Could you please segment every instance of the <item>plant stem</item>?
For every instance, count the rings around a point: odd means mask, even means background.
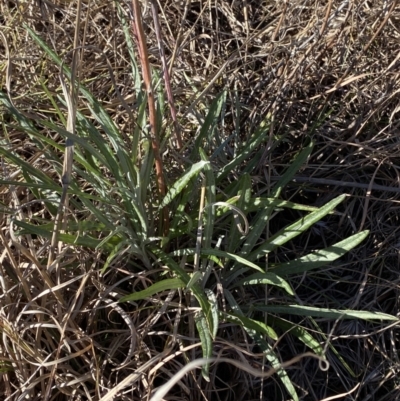
[[[151,76],[151,72],[145,35],[143,30],[141,10],[139,0],[132,0],[134,19],[132,22],[133,31],[136,38],[139,52],[139,56],[142,67],[143,79],[146,87],[148,106],[152,149],[154,154],[157,180],[158,190],[161,199],[166,195],[166,186],[164,176],[162,159],[160,153],[160,144],[157,123],[157,118],[154,95]],[[168,235],[169,227],[168,208],[164,206],[162,214],[163,227],[162,231],[164,235]]]

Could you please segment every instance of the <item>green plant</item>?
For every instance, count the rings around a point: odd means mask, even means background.
[[[179,179],[173,166],[158,167],[157,175],[153,174],[154,154],[154,134],[146,128],[146,95],[137,83],[136,92],[139,106],[136,130],[128,137],[124,137],[104,108],[82,84],[78,88],[91,112],[88,116],[77,110],[76,134],[60,127],[55,118],[33,123],[16,109],[5,93],[0,93],[0,100],[15,120],[19,129],[26,133],[45,156],[54,176],[63,174],[61,156],[64,146],[45,133],[50,131],[76,144],[73,177],[68,190],[71,212],[66,218],[62,231],[57,232],[58,240],[72,246],[81,246],[102,251],[106,257],[102,273],[128,254],[134,266],[149,270],[165,268],[164,276],[158,271],[152,275],[153,283],[143,290],[124,295],[119,302],[138,301],[169,290],[183,290],[192,296],[187,306],[197,308],[193,322],[201,339],[204,358],[211,358],[213,351],[213,339],[217,336],[220,322],[227,321],[241,326],[260,347],[292,398],[297,399],[296,391],[285,369],[280,369],[281,362],[272,344],[277,339],[276,328],[282,328],[298,338],[320,357],[324,357],[324,351],[317,339],[303,327],[280,318],[280,314],[337,319],[356,318],[371,320],[397,320],[390,315],[357,311],[323,309],[299,304],[288,278],[330,264],[363,241],[369,232],[363,231],[324,249],[281,264],[264,264],[267,256],[309,229],[334,210],[345,198],[345,194],[333,199],[319,209],[279,199],[281,191],[310,156],[313,144],[310,139],[266,197],[253,197],[250,169],[236,182],[229,182],[230,175],[242,171],[242,164],[266,141],[270,121],[264,121],[230,161],[222,167],[218,161],[222,147],[214,148],[214,135],[220,145],[225,139],[218,137],[217,118],[227,102],[223,92],[210,106],[186,164],[179,166]],[[51,240],[54,230],[54,220],[63,189],[39,168],[28,163],[16,152],[3,147],[0,152],[6,161],[21,170],[20,180],[0,180],[2,184],[28,187],[36,200],[45,199],[46,213],[26,221],[13,217],[18,236],[35,235]],[[242,302],[243,288],[266,286],[285,293],[285,303],[274,305],[257,302],[249,307]],[[292,224],[280,229],[272,236],[267,236],[269,223],[286,209],[302,211],[304,215]],[[60,58],[32,31],[28,30],[33,39],[63,71],[66,77],[71,77],[71,71],[63,65]],[[159,119],[165,114],[163,94],[159,91],[157,115]],[[168,191],[157,189],[161,172],[170,183]],[[66,102],[61,96],[54,98],[50,91],[46,91],[53,106]],[[217,296],[215,289],[218,283],[212,273],[217,269],[223,292]],[[133,76],[138,77],[139,73],[132,53]],[[203,377],[208,380],[209,367],[206,363],[203,368]],[[60,122],[65,119],[58,105],[56,109]],[[90,188],[84,191],[79,182],[90,183]],[[222,297],[229,307],[225,310],[221,308]],[[188,272],[182,260],[194,267]],[[168,209],[168,224],[162,223]],[[125,39],[130,43],[129,31]]]

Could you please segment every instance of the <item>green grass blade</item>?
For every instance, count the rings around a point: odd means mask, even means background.
[[[202,148],[203,142],[207,135],[210,135],[214,128],[217,117],[220,115],[223,104],[226,102],[226,92],[224,91],[218,96],[214,100],[211,105],[208,113],[203,123],[200,131],[196,139],[191,156],[191,160],[194,161],[198,158],[198,153],[200,148]]]
[[[169,205],[172,200],[183,190],[190,181],[193,178],[200,173],[200,172],[209,162],[205,161],[201,161],[197,163],[192,165],[188,171],[179,179],[174,183],[167,193],[159,207],[159,210],[163,209],[165,206]]]
[[[102,275],[106,272],[111,263],[116,257],[118,255],[124,244],[124,242],[122,241],[118,244],[110,251],[104,264],[100,271]],[[102,243],[99,243],[98,247],[100,248],[107,243],[109,242],[107,241],[111,238],[110,235],[106,242],[103,239]]]
[[[65,231],[69,232],[74,231],[84,232],[93,231],[103,232],[110,228],[110,226],[107,226],[97,221],[89,221],[68,221]],[[27,225],[27,227],[20,231],[20,235],[30,234],[34,234],[35,232],[31,230],[39,229],[38,230],[52,231],[54,228],[54,222],[47,223],[39,225],[35,225],[28,223],[21,222]]]
[[[211,333],[212,338],[215,339],[219,325],[219,317],[218,302],[216,297],[214,293],[210,289],[206,289],[204,290],[210,303],[212,320],[213,320],[213,330]]]
[[[215,180],[212,168],[203,149],[199,149],[201,159],[208,164],[204,164],[204,173],[206,180],[206,205],[211,205],[215,203],[216,195],[216,191]],[[214,229],[215,211],[213,206],[210,206],[205,209],[205,213],[206,217],[204,226],[202,246],[207,248],[211,247],[212,237],[213,237]]]
[[[214,205],[216,198],[216,190],[214,173],[210,164],[209,163],[204,166],[205,181],[203,181],[203,185],[205,185],[205,196],[206,200],[202,215],[202,220],[198,224],[198,231],[197,235],[201,238],[197,238],[197,240],[201,239],[200,247],[211,248],[214,233],[215,213],[215,209]],[[212,269],[210,261],[206,259],[202,259],[200,269],[202,273],[202,285],[205,286]],[[207,157],[203,149],[199,149],[200,156],[203,161],[208,162]],[[202,234],[200,230],[203,222]]]
[[[55,190],[58,186],[53,180],[41,171],[32,166],[31,164],[25,161],[15,154],[7,150],[3,147],[0,147],[0,155],[4,156],[7,159],[15,165],[19,166],[22,171],[37,179],[39,183],[43,183],[47,188],[51,188]],[[31,183],[35,181],[29,180]]]
[[[237,167],[241,163],[252,155],[254,152],[265,139],[267,133],[269,129],[269,124],[263,122],[257,130],[255,134],[249,139],[248,145],[238,152],[238,155],[230,162],[221,168],[217,176],[217,183],[223,179]]]
[[[239,280],[241,276],[242,276],[249,272],[247,271],[250,270],[246,267],[237,267],[232,269],[227,273],[223,274],[221,280],[224,287],[225,288],[231,288],[231,283]]]
[[[312,151],[314,144],[310,139],[309,144],[302,148],[302,149],[295,159],[279,180],[275,185],[271,194],[271,197],[275,198],[279,197],[282,190],[292,179],[297,172],[298,172],[302,165],[306,162]]]
[[[197,271],[193,273],[188,284],[187,285],[186,287],[189,291],[193,286],[193,285],[197,283],[201,280],[202,276],[202,273],[199,271]]]
[[[289,333],[290,335],[294,335],[296,337],[301,341],[309,348],[319,356],[324,357],[324,352],[323,348],[320,344],[307,330],[302,327],[275,316],[267,315],[267,323],[273,326],[278,327]]]
[[[251,198],[251,179],[249,175],[245,173],[240,179],[240,188],[238,194],[239,198],[236,205],[240,210],[247,212],[249,202]],[[239,247],[241,241],[242,235],[237,228],[237,224],[234,217],[232,215],[228,237],[228,244],[227,251],[231,253],[235,253]]]
[[[201,342],[203,355],[204,358],[211,358],[213,350],[213,344],[211,335],[210,330],[207,324],[207,321],[204,315],[203,311],[199,310],[195,315],[195,321]],[[210,381],[209,374],[209,368],[210,364],[208,363],[202,366],[202,375],[205,380],[209,382]]]
[[[151,250],[154,254],[164,265],[170,269],[182,280],[186,287],[189,283],[191,278],[189,274],[183,269],[172,259],[159,248],[151,248]],[[207,320],[207,323],[211,333],[214,331],[210,304],[207,297],[204,292],[201,288],[196,282],[191,285],[191,290],[193,294],[199,303],[202,310]]]
[[[322,341],[328,344],[329,349],[332,351],[347,371],[353,378],[357,378],[358,376],[342,356],[342,352],[334,347],[332,343],[333,342],[329,340],[327,335],[323,332],[315,320],[311,317],[309,317],[309,320],[315,328],[323,340]]]
[[[263,256],[268,253],[304,232],[317,222],[319,221],[328,214],[339,204],[345,199],[346,195],[340,195],[329,202],[321,208],[298,220],[293,224],[284,228],[274,235],[257,249],[249,255],[249,260],[253,261]]]
[[[133,293],[125,296],[120,299],[119,302],[123,302],[134,301],[144,299],[152,296],[158,293],[175,289],[180,289],[185,287],[185,283],[181,279],[177,278],[173,278],[171,279],[167,279],[159,281],[153,284],[144,290]]]
[[[117,6],[118,14],[118,18],[120,19],[124,34],[125,44],[129,54],[129,59],[131,66],[134,85],[138,102],[141,103],[141,97],[143,94],[140,74],[138,66],[136,62],[135,48],[134,44],[132,40],[131,21],[126,16],[125,10],[124,10],[119,1],[114,2]]]
[[[21,128],[30,132],[34,132],[36,131],[31,121],[30,121],[16,109],[15,108],[11,102],[7,94],[1,90],[0,91],[0,101],[17,121]]]
[[[52,183],[52,185],[42,183],[28,182],[13,181],[5,180],[0,179],[0,184],[10,186],[18,186],[22,187],[39,189],[48,190],[53,190],[54,192],[61,193],[62,189],[61,187],[54,187],[54,183]],[[72,190],[67,193],[74,194],[76,193],[72,191]]]
[[[94,147],[90,143],[87,138],[83,138],[78,135],[71,133],[63,128],[58,126],[50,121],[43,121],[42,124],[53,131],[57,132],[59,134],[64,138],[73,140],[77,144],[86,150],[104,166],[104,165],[108,167],[107,161],[103,155]],[[104,138],[103,141],[104,143]]]
[[[291,261],[283,264],[274,266],[274,273],[281,276],[292,274],[300,274],[306,271],[308,271],[327,265],[341,257],[349,251],[357,246],[369,235],[369,231],[365,230],[356,234],[329,247],[317,251],[313,253]]]
[[[309,307],[311,306],[291,305],[282,306],[274,305],[253,305],[251,306],[256,310],[264,312],[280,314],[288,314],[307,317],[308,316],[333,319],[360,319],[368,321],[380,320],[381,321],[397,321],[400,319],[395,316],[379,312],[360,311],[352,310],[342,310],[325,308]]]
[[[247,332],[250,336],[259,346],[263,352],[266,358],[270,363],[273,368],[277,370],[276,374],[279,378],[288,393],[293,401],[299,401],[297,393],[286,371],[280,367],[281,363],[278,357],[274,351],[272,346],[259,334],[252,330],[246,329]]]
[[[243,323],[240,324],[246,331],[249,335],[259,346],[263,352],[266,358],[271,364],[273,368],[277,369],[277,375],[288,392],[292,398],[294,400],[298,401],[298,397],[295,389],[287,373],[284,369],[280,368],[281,364],[279,359],[275,353],[271,345],[264,339],[262,334],[266,335],[261,330],[261,332],[254,328],[253,324],[246,321],[248,324],[246,327]],[[239,317],[245,322],[244,318],[245,319],[244,315],[237,303],[235,299],[229,290],[224,289],[224,294],[234,312],[234,316]],[[255,326],[259,329],[259,324]]]
[[[132,160],[135,164],[140,158],[141,167],[140,165],[140,179],[137,181],[141,184],[140,189],[141,202],[144,204],[148,198],[147,195],[151,187],[151,174],[153,171],[154,155],[152,150],[150,137],[146,135],[148,134],[147,129],[141,128],[146,126],[147,97],[145,100],[140,104],[138,112],[137,123],[134,131],[132,145]]]
[[[264,273],[258,272],[260,273],[255,273],[247,277],[236,282],[231,288],[239,287],[249,285],[260,285],[258,284],[267,285],[271,285],[279,287],[284,289],[289,295],[295,295],[289,283],[282,279],[277,275],[273,273],[268,272]]]
[[[268,206],[267,208],[263,209],[252,219],[252,223],[250,226],[249,234],[246,236],[245,241],[238,255],[249,257],[247,256],[252,254],[250,253],[259,242],[261,237],[265,232],[268,222],[274,210],[274,206]]]
[[[41,86],[45,92],[45,93],[47,97],[50,101],[57,115],[61,122],[62,126],[67,126],[67,122],[63,114],[54,98],[52,94],[45,84],[41,78],[40,82]]]
[[[163,84],[163,80],[160,75],[157,69],[153,69],[153,86],[156,96],[157,101],[156,116],[157,132],[161,132],[162,127],[163,123],[162,124],[163,119],[166,114],[165,109],[165,92]],[[169,138],[167,135],[164,139],[162,149]]]
[[[53,191],[59,195],[62,191],[62,187],[60,186],[54,187],[54,183],[51,185],[40,183],[16,181],[2,180],[0,178],[0,184],[18,186],[22,187],[49,190]],[[85,199],[97,202],[100,202],[111,205],[112,203],[110,200],[82,192],[78,188],[71,186],[68,190],[68,195],[76,195],[80,200]],[[75,199],[70,199],[71,203],[73,203]],[[52,199],[47,198],[48,201]],[[78,211],[80,209],[77,207]]]
[[[250,198],[246,203],[244,211],[248,212],[256,212],[260,210],[264,209],[268,207],[272,207],[275,209],[285,208],[309,212],[317,211],[320,208],[312,206],[304,205],[288,201],[278,199],[274,198]],[[240,197],[238,196],[234,196],[225,202],[232,204],[238,204]],[[228,208],[221,208],[217,214],[218,217],[229,210]]]
[[[100,133],[90,121],[79,112],[78,111],[77,116],[78,121],[77,128],[79,135],[84,142],[92,141],[95,146],[96,154],[90,153],[92,157],[96,157],[96,161],[100,166],[104,166],[108,168],[112,174],[116,179],[120,179],[120,171],[118,161],[115,156],[115,152],[111,149],[108,143],[104,140],[104,136]],[[90,151],[87,149],[89,154]]]
[[[263,273],[264,271],[262,268],[251,262],[240,256],[220,250],[216,249],[202,249],[201,252],[202,255],[213,256],[235,261],[236,262],[244,265],[258,271]]]
[[[264,323],[260,322],[256,320],[245,317],[244,315],[225,312],[221,312],[221,319],[224,319],[232,323],[238,324],[240,326],[246,328],[246,330],[252,330],[258,333],[262,333],[272,339],[277,340],[278,336],[272,327],[269,326]]]
[[[92,237],[88,235],[70,235],[72,234],[59,233],[58,236],[61,241],[67,244],[82,246],[93,249],[96,249],[102,241],[98,239]],[[39,226],[32,225],[23,221],[15,221],[14,224],[19,227],[23,228],[25,233],[35,234],[47,239],[51,239],[52,235],[52,231],[43,228]],[[104,244],[103,250],[107,251],[112,251],[117,244],[121,241],[121,237],[115,236],[113,238],[109,239],[108,243]]]

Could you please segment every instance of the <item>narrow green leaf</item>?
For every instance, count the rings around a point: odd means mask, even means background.
[[[102,275],[106,272],[109,266],[116,256],[117,256],[124,244],[122,241],[121,242],[117,244],[114,248],[109,254],[100,272],[101,272]],[[103,244],[99,244],[98,247],[101,248],[101,245]]]
[[[157,103],[156,114],[156,132],[160,133],[162,128],[162,123],[163,119],[166,114],[165,109],[165,90],[162,79],[159,73],[158,69],[153,69],[152,74],[153,72],[153,87],[156,94]],[[168,141],[168,138],[164,138],[164,141]]]
[[[336,349],[328,338],[328,337],[322,330],[315,320],[311,317],[307,318],[312,324],[315,328],[316,332],[321,336],[322,340],[323,343],[327,343],[329,348],[334,354],[336,356],[343,366],[346,371],[354,378],[360,377],[358,376],[350,366],[343,357],[342,354],[341,350]]]
[[[103,165],[107,165],[106,159],[100,154],[96,148],[94,148],[92,144],[88,142],[87,138],[83,138],[75,134],[71,133],[65,129],[56,125],[50,121],[43,121],[42,124],[47,127],[55,131],[65,138],[73,140],[77,144],[84,148]],[[103,141],[104,143],[104,138]]]
[[[39,183],[27,182],[17,181],[1,180],[0,178],[0,184],[5,185],[13,185],[18,187],[35,188],[45,190],[50,190],[59,195],[62,191],[62,187],[54,184],[50,185]],[[91,195],[80,191],[75,187],[71,183],[71,187],[67,190],[69,195],[76,195],[80,199],[84,198],[90,200],[107,204],[112,204],[112,202],[108,199],[103,198],[96,196]]]
[[[266,198],[263,197],[259,198],[251,198],[246,202],[246,206],[243,210],[248,213],[249,212],[255,212],[266,208],[272,206],[274,209],[285,208],[310,212],[318,210],[320,209],[317,207],[305,205],[300,204],[275,198]],[[235,204],[239,203],[240,196],[235,196],[226,201],[226,203]],[[216,214],[220,216],[229,211],[229,208],[220,208]]]
[[[46,85],[43,81],[43,79],[40,79],[40,82],[41,86],[45,92],[47,97],[50,101],[55,111],[63,126],[67,126],[67,122],[63,114],[60,109],[58,104],[55,100],[52,94]]]
[[[193,286],[193,285],[199,282],[199,281],[202,277],[202,273],[200,271],[196,271],[192,276],[186,287],[189,291]]]
[[[214,99],[211,105],[208,113],[203,123],[202,123],[200,132],[196,139],[191,156],[192,161],[196,160],[198,156],[198,150],[202,147],[202,143],[206,136],[214,129],[215,123],[216,118],[220,115],[222,107],[226,100],[226,92],[224,91],[218,96]]]
[[[214,293],[210,289],[206,289],[204,290],[210,303],[211,309],[211,314],[213,322],[213,330],[211,333],[212,338],[215,339],[219,326],[219,319],[218,302],[216,297]]]
[[[74,235],[59,233],[58,236],[59,240],[67,244],[72,244],[87,247],[92,249],[96,249],[101,240],[96,239],[91,237],[87,235],[82,236],[82,235],[76,236],[78,235]],[[106,251],[110,251],[121,241],[120,237],[115,236],[111,239],[102,247]]]
[[[192,248],[188,248],[186,249],[179,249],[174,251],[170,253],[170,256],[175,256],[179,257],[186,256],[191,256],[195,255],[196,251],[196,249]],[[221,260],[217,257],[212,255],[208,255],[210,260],[215,263],[221,268],[225,267]],[[190,259],[193,260],[193,259],[194,258]]]
[[[190,277],[188,273],[183,269],[171,258],[161,250],[158,248],[152,248],[151,250],[159,259],[162,263],[179,276],[177,277],[182,280],[186,287],[190,281]],[[193,283],[191,287],[193,294],[199,303],[202,311],[207,320],[207,322],[210,332],[214,332],[213,322],[211,314],[211,309],[210,304],[206,296],[199,285],[197,283]]]
[[[0,101],[12,115],[17,121],[20,126],[25,130],[31,132],[35,132],[36,130],[33,125],[31,121],[23,115],[15,108],[7,94],[1,90],[0,91]]]
[[[88,101],[88,106],[92,115],[98,123],[99,123],[106,134],[113,148],[119,162],[118,164],[121,171],[121,175],[128,177],[127,183],[131,186],[131,181],[135,175],[134,168],[132,161],[127,153],[125,144],[121,134],[116,126],[114,122],[102,106],[97,100],[83,85],[79,85],[79,89],[80,91]],[[69,69],[61,60],[55,52],[28,26],[24,23],[24,27],[32,38],[58,66],[63,68],[64,74],[69,78],[71,77],[71,73]],[[125,206],[129,211],[129,202],[125,201]]]
[[[200,155],[202,160],[207,163],[204,167],[204,173],[206,180],[206,197],[207,201],[206,205],[211,205],[215,203],[216,194],[216,190],[214,174],[211,166],[203,149],[199,149]],[[206,248],[210,248],[214,231],[214,227],[215,213],[214,207],[210,207],[206,208],[205,212],[206,216],[202,246]]]
[[[243,171],[242,169],[240,173],[252,175],[256,175],[259,173],[253,171],[257,170],[259,171],[260,165],[260,160],[261,160],[266,157],[265,156],[265,148],[261,145],[258,150],[256,149],[254,154],[252,156],[243,167]],[[269,154],[271,152],[272,148],[271,146]]]
[[[243,315],[243,314],[235,298],[231,292],[231,291],[224,287],[223,292],[225,297],[229,304],[232,311],[236,314],[238,314]]]
[[[267,284],[277,286],[283,288],[289,295],[295,295],[292,289],[288,283],[277,275],[269,272],[265,273],[258,272],[260,273],[255,273],[239,281],[235,282],[232,288],[239,287],[246,285],[256,285],[261,284],[265,285]]]
[[[170,240],[184,235],[187,235],[192,232],[194,225],[193,221],[189,215],[183,210],[177,208],[175,212],[173,223],[171,225],[169,236]]]
[[[245,241],[239,253],[239,255],[248,257],[250,255],[254,248],[260,241],[261,236],[263,236],[266,230],[267,225],[272,214],[274,210],[273,205],[259,211],[252,221],[249,232],[245,239]]]
[[[251,198],[251,189],[252,185],[250,176],[248,174],[244,174],[239,181],[240,188],[238,193],[239,197],[238,201],[236,205],[241,211],[245,212],[248,208],[248,204]],[[235,253],[239,247],[243,234],[240,233],[237,226],[237,222],[234,216],[232,216],[230,226],[228,237],[228,246],[227,251],[231,253]]]
[[[72,244],[87,247],[95,250],[101,241],[101,240],[91,237],[87,235],[74,235],[62,233],[58,233],[59,240],[67,244]],[[23,221],[16,220],[14,223],[17,226],[22,227],[25,231],[24,232],[41,236],[44,238],[51,239],[52,235],[52,230],[44,229],[39,226],[32,225]],[[109,239],[108,243],[105,244],[103,249],[107,251],[111,251],[122,240],[117,236],[112,237],[114,238]]]
[[[294,238],[304,232],[321,219],[328,214],[339,204],[345,199],[346,195],[340,195],[332,200],[322,207],[317,210],[298,220],[293,224],[282,229],[265,242],[257,249],[249,255],[249,260],[253,261],[261,257]]]
[[[112,228],[115,226],[107,226],[101,222],[89,220],[84,220],[80,221],[66,221],[66,231],[69,232],[73,231],[86,232],[91,231],[104,232],[111,227]],[[54,222],[45,223],[45,224],[36,225],[28,223],[23,222],[23,224],[26,224],[28,228],[25,230],[21,230],[22,235],[29,233],[33,234],[32,230],[38,229],[39,230],[44,230],[50,232],[52,232],[54,228]],[[18,225],[18,222],[15,223]]]
[[[48,188],[56,189],[55,188],[60,187],[54,181],[40,170],[35,168],[29,163],[23,160],[18,156],[12,152],[8,151],[4,147],[0,147],[0,155],[4,156],[5,158],[9,160],[15,165],[19,166],[23,172],[25,172],[31,176],[36,178],[39,182],[44,184]],[[1,95],[1,90],[0,93]]]
[[[389,321],[398,321],[399,319],[395,316],[379,312],[360,311],[352,310],[342,310],[326,308],[320,308],[307,306],[295,305],[277,306],[279,305],[261,305],[253,304],[252,307],[256,310],[272,313],[283,314],[290,314],[300,316],[308,316],[333,319],[360,319],[370,321],[374,320]]]
[[[267,315],[267,322],[272,326],[279,327],[290,334],[296,337],[319,356],[324,357],[324,352],[323,348],[320,344],[307,330],[300,326],[287,321],[275,316]]]
[[[241,163],[252,155],[254,151],[265,139],[267,133],[269,129],[269,123],[263,122],[253,135],[249,140],[247,145],[243,149],[239,151],[236,157],[222,168],[217,176],[217,182],[219,182],[223,179],[237,167]]]
[[[309,271],[329,264],[339,258],[358,245],[369,235],[369,231],[365,230],[354,235],[331,246],[286,263],[274,266],[273,272],[280,276],[292,274],[300,274],[306,271]]]
[[[275,185],[271,194],[271,197],[275,198],[279,197],[282,190],[292,179],[306,161],[311,153],[314,145],[313,141],[310,140],[308,145],[302,148],[302,149],[295,159],[279,180]]]
[[[200,309],[195,315],[195,320],[196,326],[198,331],[202,346],[203,356],[205,358],[212,358],[212,353],[213,347],[211,334],[208,326],[207,321],[202,311]],[[209,368],[210,364],[208,363],[203,365],[202,372],[203,377],[206,381],[210,382],[209,373]]]
[[[258,333],[262,333],[266,335],[270,338],[276,340],[279,338],[273,328],[259,321],[245,317],[244,315],[224,312],[220,312],[221,314],[221,318],[225,319],[228,321],[239,325],[247,330],[253,330]]]
[[[121,23],[123,29],[125,42],[124,43],[128,50],[130,63],[131,64],[134,87],[139,104],[141,103],[142,93],[143,95],[142,85],[141,81],[140,74],[136,60],[135,47],[133,43],[132,38],[131,25],[129,17],[127,18],[126,12],[121,5],[120,2],[115,2],[117,6],[118,17]]]
[[[278,369],[276,374],[279,378],[289,394],[292,398],[292,400],[297,401],[299,400],[295,389],[287,373],[284,369],[280,368],[281,364],[279,359],[275,353],[272,346],[262,337],[266,334],[262,331],[257,331],[261,327],[256,323],[257,330],[252,328],[251,329],[252,323],[247,322],[247,325],[240,324],[246,331],[249,335],[260,347],[265,355],[266,359],[270,362],[273,368]],[[235,312],[233,316],[238,317],[242,319],[245,318],[242,312],[235,299],[229,291],[224,289],[224,294],[229,303],[231,307]]]
[[[199,173],[209,162],[205,161],[200,161],[199,163],[193,164],[189,170],[177,181],[173,185],[169,190],[158,209],[160,210],[166,206],[184,189],[191,179]]]
[[[249,269],[246,267],[236,267],[234,268],[229,270],[229,272],[223,274],[222,276],[222,280],[221,280],[224,287],[225,288],[231,288],[231,284],[232,282],[236,282],[238,279],[238,277],[242,276],[247,273]]]
[[[299,401],[298,395],[286,371],[281,368],[281,362],[275,352],[272,346],[268,342],[263,339],[261,335],[250,330],[246,330],[250,336],[259,345],[263,352],[266,358],[270,363],[273,368],[277,369],[276,375],[277,375],[288,393],[293,401]]]
[[[134,301],[147,298],[152,296],[155,294],[171,290],[183,288],[185,287],[185,283],[181,279],[177,278],[173,278],[171,279],[167,279],[157,282],[144,290],[133,293],[120,298],[119,302],[123,302]]]
[[[224,258],[229,259],[242,264],[260,272],[264,273],[264,270],[260,267],[253,263],[240,256],[223,251],[216,249],[202,249],[201,252],[202,255],[213,256],[221,257]]]
[[[4,180],[0,179],[0,184],[10,186],[33,188],[47,190],[53,190],[54,192],[61,193],[62,189],[59,185],[58,188],[53,182],[51,185],[42,183],[26,182]],[[69,194],[73,194],[72,189],[69,193]]]
[[[105,245],[111,240],[117,236],[117,235],[122,234],[121,237],[124,233],[125,229],[123,226],[117,226],[117,227],[112,229],[108,235],[100,241],[95,250],[104,248]],[[119,247],[122,244],[118,244]]]
[[[95,156],[100,166],[106,166],[110,170],[112,174],[115,179],[119,179],[120,175],[120,169],[118,163],[118,161],[115,156],[115,152],[111,149],[107,141],[104,140],[104,137],[96,128],[83,114],[78,111],[77,115],[78,123],[77,127],[80,137],[84,139],[85,143],[89,140],[93,142],[97,149],[100,155],[101,159],[97,158],[97,150],[94,155],[88,148],[87,150],[90,155]],[[83,146],[85,149],[85,144]]]

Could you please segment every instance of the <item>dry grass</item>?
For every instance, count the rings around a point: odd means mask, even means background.
[[[204,119],[204,109],[223,88],[229,93],[221,135],[246,141],[265,115],[271,120],[270,142],[256,153],[257,162],[252,171],[255,192],[266,194],[270,183],[276,180],[309,135],[317,142],[306,169],[285,189],[284,198],[319,207],[336,195],[347,193],[351,196],[338,215],[333,215],[289,247],[273,256],[274,261],[285,261],[364,229],[372,230],[367,242],[328,269],[299,277],[292,283],[303,303],[314,306],[398,313],[399,282],[399,226],[400,140],[397,118],[400,97],[399,58],[400,5],[394,0],[329,0],[255,1],[251,0],[179,1],[166,0],[158,5],[161,29],[184,146],[189,148],[195,140],[196,118]],[[156,298],[137,304],[129,313],[115,301],[135,286],[148,286],[157,266],[146,270],[121,256],[103,277],[99,273],[105,256],[77,247],[65,247],[58,274],[47,274],[41,261],[49,248],[46,241],[26,235],[22,242],[15,241],[7,210],[17,211],[20,218],[44,217],[45,209],[25,188],[0,187],[0,199],[2,207],[1,228],[0,366],[2,370],[0,392],[6,400],[79,400],[103,400],[108,391],[125,382],[115,400],[148,400],[154,390],[187,364],[188,358],[201,356],[200,342],[186,328],[190,309],[183,293],[171,291],[166,302]],[[331,368],[326,372],[318,369],[318,361],[310,359],[288,371],[303,400],[400,400],[398,341],[397,325],[380,329],[363,321],[318,321],[326,336],[310,326],[322,344],[332,344],[338,353],[330,355]],[[27,35],[23,22],[34,29],[68,64],[73,43],[76,1],[26,1],[1,2],[0,25],[10,51],[12,71],[6,70],[6,57],[2,57],[2,90],[9,86],[15,106],[32,120],[56,116],[41,83],[45,82],[53,93],[60,93],[59,70],[42,55]],[[136,103],[127,48],[114,3],[94,0],[85,2],[80,36],[83,46],[80,79],[104,105],[126,136],[134,129],[134,124],[114,90],[113,81],[136,116]],[[287,396],[276,379],[261,380],[230,365],[213,365],[209,384],[196,375],[187,374],[168,395],[170,400],[283,400]],[[224,323],[215,342],[215,355],[248,362],[253,368],[262,369],[263,355],[236,326]],[[57,172],[50,170],[42,151],[17,130],[3,128],[3,139],[29,163],[39,165],[51,179],[59,180]],[[144,1],[144,25],[152,65],[162,69],[150,6]],[[276,351],[284,361],[306,350],[282,332]],[[269,228],[272,232],[298,217],[293,213]],[[163,155],[166,168],[176,167],[173,151]],[[3,163],[3,177],[18,176],[18,172]],[[245,295],[250,302],[261,295],[250,292]],[[79,102],[80,111],[88,113],[83,102]],[[112,65],[112,80],[105,58]],[[47,132],[57,142],[57,135]]]

